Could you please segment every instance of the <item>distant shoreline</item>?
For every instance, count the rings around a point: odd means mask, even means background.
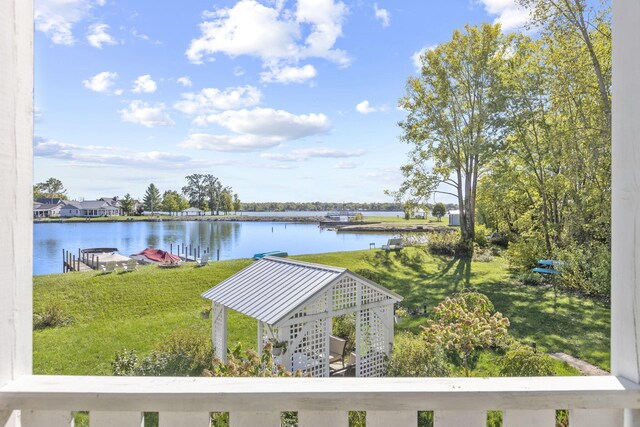
[[[320,228],[333,229],[340,233],[387,233],[391,234],[406,233],[446,233],[453,232],[455,228],[444,225],[425,222],[399,222],[369,221],[336,222],[325,217],[315,216],[263,216],[235,215],[233,216],[187,216],[169,217],[165,216],[157,218],[151,217],[120,217],[113,219],[106,217],[84,219],[80,218],[62,219],[34,219],[34,224],[101,223],[112,223],[121,222],[125,223],[136,222],[174,222],[187,221],[210,222],[270,222],[312,224],[317,224]]]
[[[317,223],[326,221],[327,219],[323,217],[299,216],[289,216],[285,217],[275,216],[251,216],[247,215],[221,216],[210,216],[171,216],[149,217],[118,217],[113,219],[108,217],[88,218],[78,218],[34,219],[33,224],[66,223],[95,223],[136,222],[193,221],[203,221],[207,222],[211,221],[246,222],[286,222],[309,223]]]

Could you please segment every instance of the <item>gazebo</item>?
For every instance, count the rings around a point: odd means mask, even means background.
[[[249,266],[202,294],[206,298],[212,300],[212,332],[214,352],[219,359],[226,360],[227,343],[227,308],[257,319],[258,335],[258,349],[261,353],[267,341],[282,343],[286,341],[286,349],[279,361],[289,370],[300,369],[316,377],[328,377],[330,372],[329,358],[332,318],[340,315],[356,313],[356,333],[355,354],[356,376],[365,377],[382,376],[393,344],[394,328],[394,304],[404,299],[395,293],[347,269],[267,256]]]

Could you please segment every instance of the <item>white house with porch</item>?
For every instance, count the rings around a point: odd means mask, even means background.
[[[266,256],[201,295],[212,301],[212,333],[215,356],[225,361],[227,350],[227,310],[231,309],[256,319],[258,331],[258,349],[261,354],[266,341],[286,343],[286,349],[278,361],[291,371],[301,370],[315,377],[328,377],[330,373],[330,339],[332,332],[332,317],[354,313],[356,317],[355,375],[365,377],[378,377],[384,374],[386,361],[392,348],[394,332],[394,304],[404,299],[395,293],[347,269],[293,260]]]

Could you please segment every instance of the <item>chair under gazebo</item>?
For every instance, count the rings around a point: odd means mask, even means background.
[[[277,346],[285,344],[286,348],[278,360],[289,370],[299,369],[317,377],[328,377],[331,371],[329,353],[333,317],[354,313],[356,318],[355,375],[361,377],[375,377],[384,375],[386,361],[392,349],[394,332],[394,303],[401,301],[402,297],[378,284],[346,269],[268,256],[254,263],[202,294],[206,298],[212,301],[212,336],[215,356],[226,361],[227,347],[227,310],[230,309],[257,319],[258,335],[257,348],[261,353],[266,342],[270,341]]]

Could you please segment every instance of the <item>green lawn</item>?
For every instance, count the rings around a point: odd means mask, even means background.
[[[58,301],[74,321],[70,326],[34,331],[34,374],[75,374],[110,375],[114,353],[123,348],[134,348],[141,353],[149,351],[175,329],[186,327],[198,328],[203,334],[210,335],[210,321],[201,319],[199,314],[206,302],[199,297],[200,293],[251,263],[248,259],[217,262],[201,269],[188,264],[178,269],[159,269],[154,266],[142,267],[137,272],[105,275],[94,272],[60,274],[34,277],[34,309],[36,313],[50,301]],[[560,292],[554,297],[553,289],[522,286],[510,278],[505,261],[499,258],[487,263],[453,261],[428,255],[422,249],[408,248],[398,253],[388,253],[378,250],[372,250],[299,256],[295,258],[307,261],[345,267],[374,276],[382,284],[404,296],[404,305],[418,309],[434,307],[446,296],[468,287],[473,287],[489,296],[497,308],[511,320],[510,332],[517,338],[528,343],[535,342],[542,351],[562,351],[593,363],[605,369],[609,369],[609,308],[604,304],[574,297]],[[229,316],[229,345],[240,342],[249,347],[256,347],[256,321],[232,311]],[[418,316],[401,321],[397,329],[417,331],[425,317]],[[490,361],[480,359],[480,374],[493,374]]]
[[[441,226],[448,226],[448,216],[443,216],[439,222],[436,217],[429,217],[426,219],[416,219],[414,218],[407,220],[402,215],[398,217],[396,216],[369,216],[365,215],[365,221],[386,222],[406,224],[415,224],[428,225],[436,227]]]

